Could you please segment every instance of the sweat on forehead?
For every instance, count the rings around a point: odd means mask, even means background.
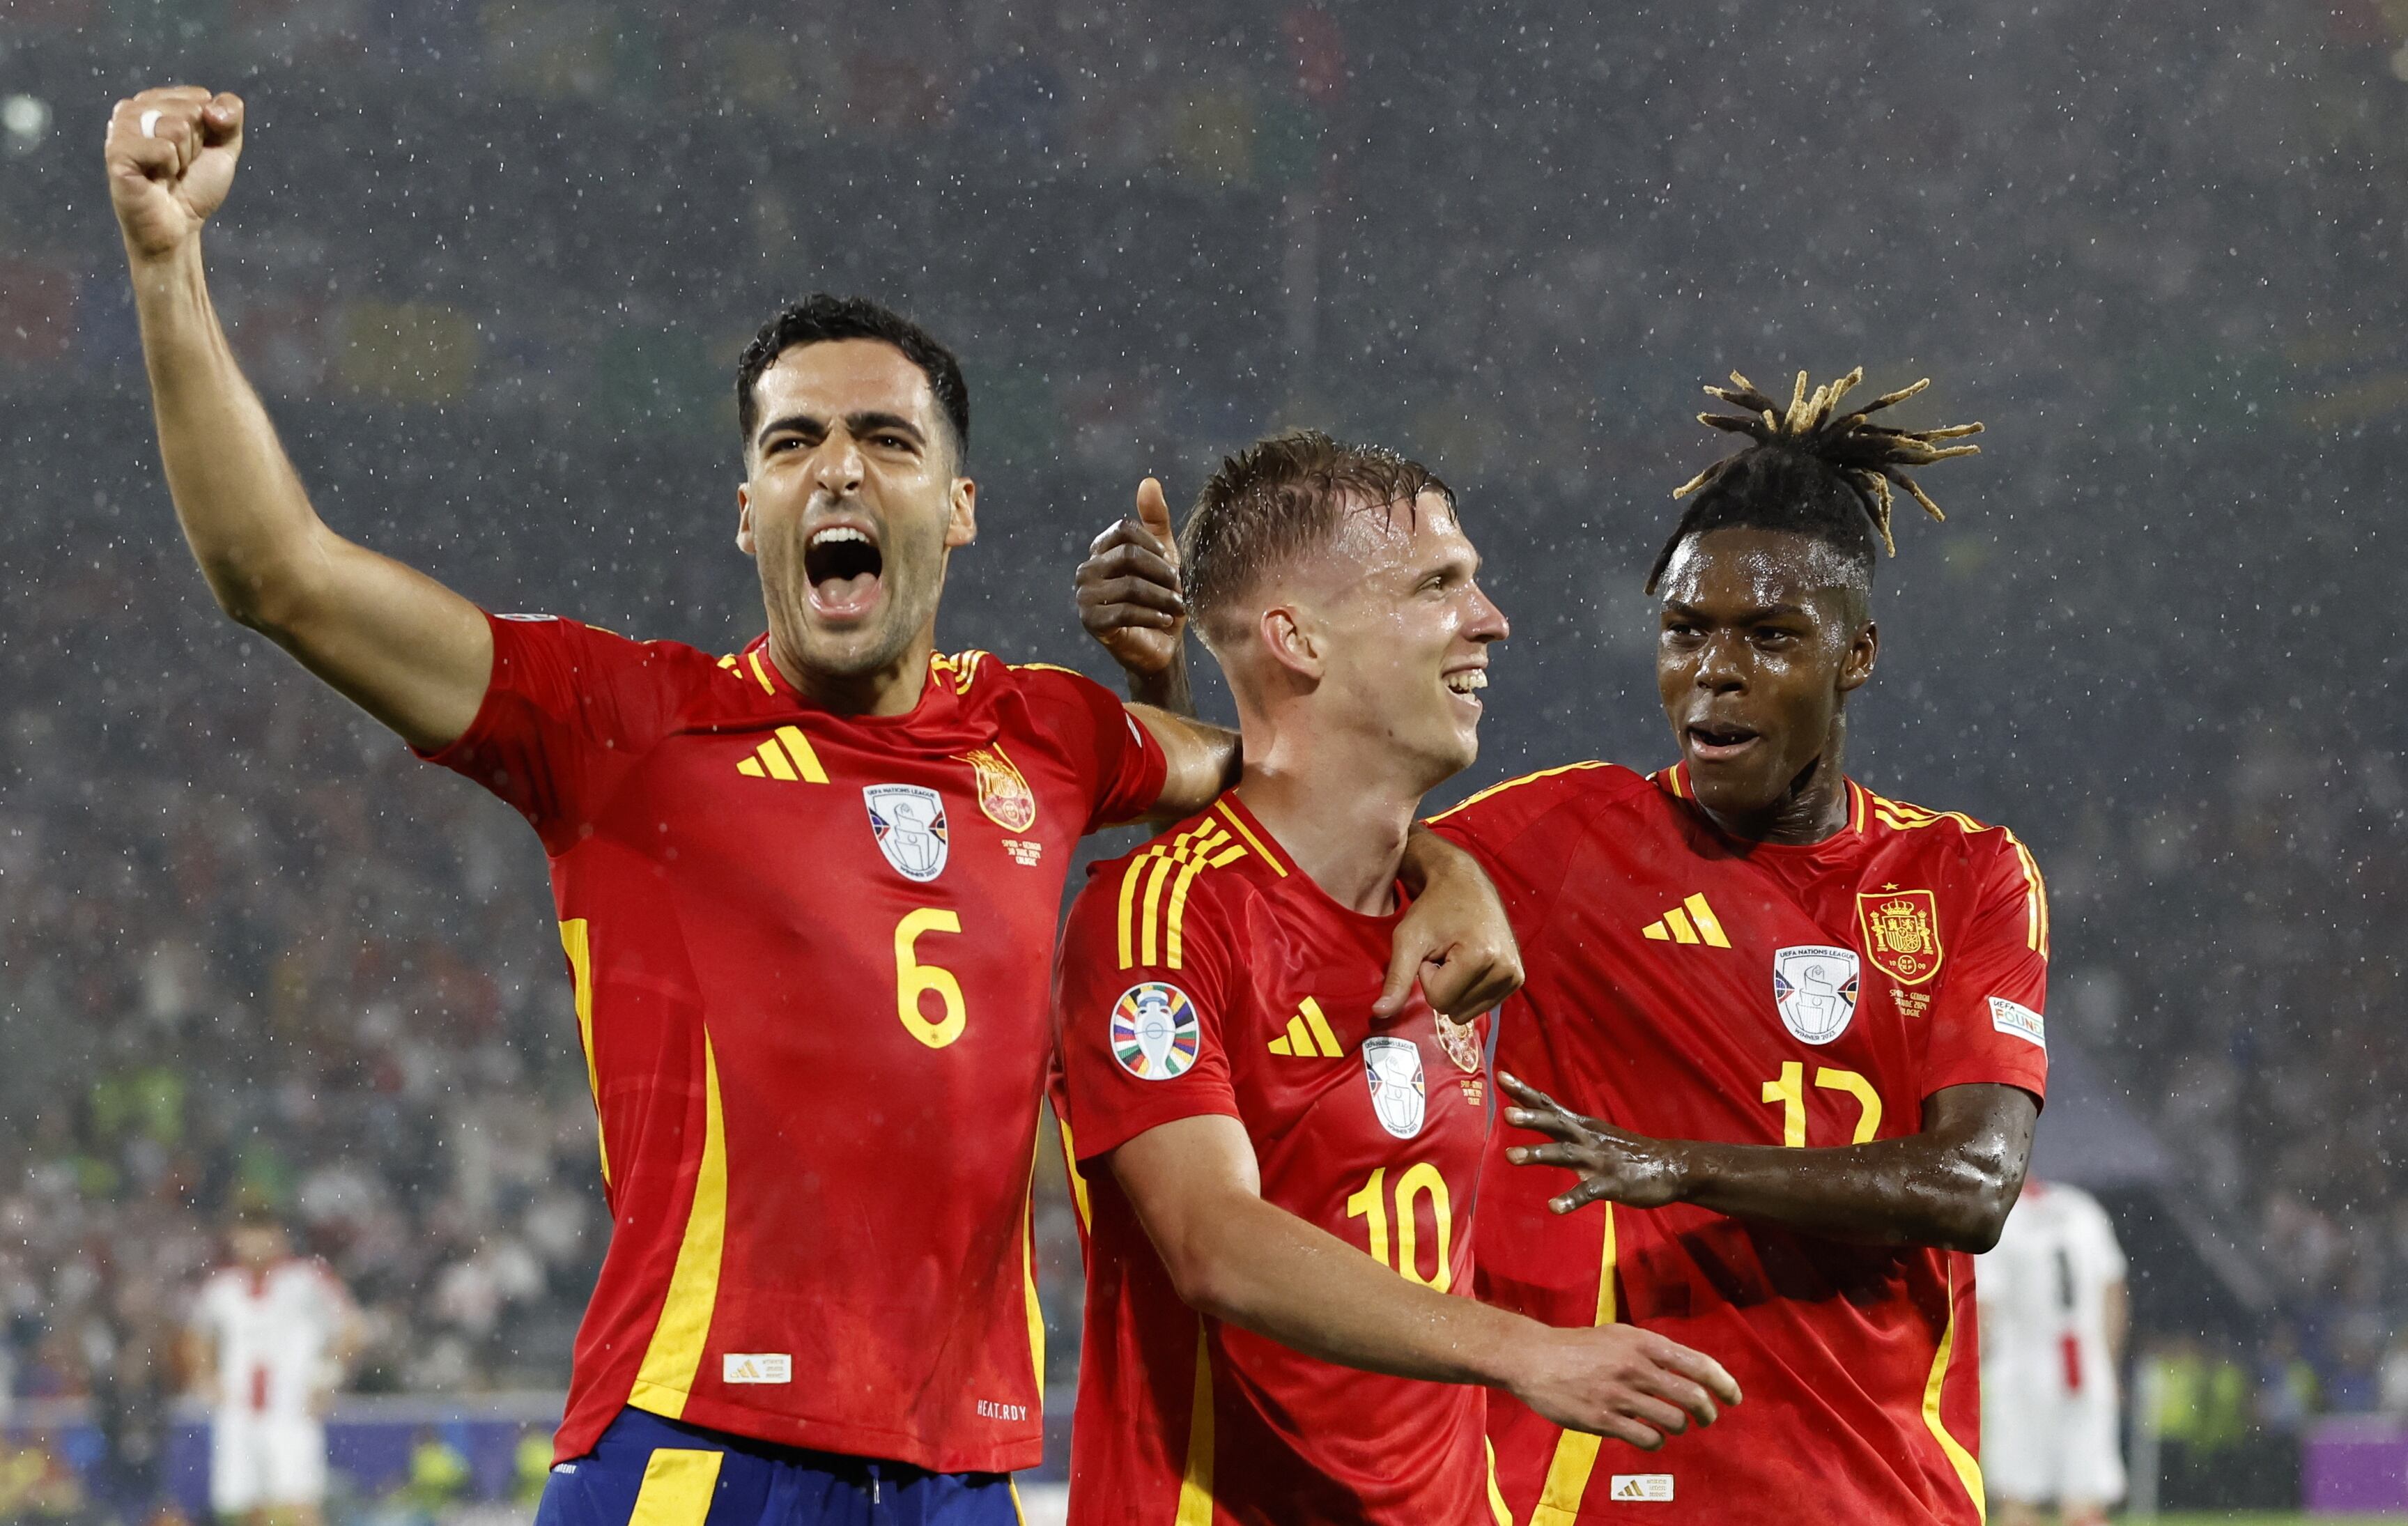
[[[1747,527],[1725,527],[1684,535],[1673,547],[1656,585],[1667,602],[1693,603],[1709,586],[1741,583],[1762,604],[1790,601],[1831,591],[1859,602],[1870,597],[1873,563],[1820,537],[1801,532]]]

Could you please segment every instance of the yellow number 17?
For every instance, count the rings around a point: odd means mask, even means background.
[[[1785,1061],[1777,1079],[1762,1084],[1761,1100],[1767,1103],[1780,1103],[1784,1108],[1784,1144],[1788,1147],[1804,1147],[1807,1144],[1807,1116],[1803,1062]],[[1849,1093],[1858,1104],[1858,1116],[1850,1144],[1862,1144],[1876,1135],[1884,1114],[1880,1096],[1868,1080],[1858,1073],[1818,1066],[1813,1081],[1815,1087]]]

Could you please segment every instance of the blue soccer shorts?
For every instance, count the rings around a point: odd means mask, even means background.
[[[910,1465],[775,1445],[685,1424],[628,1407],[615,1418],[589,1454],[552,1468],[536,1516],[536,1526],[1023,1526],[1017,1497],[1009,1474],[934,1474]]]

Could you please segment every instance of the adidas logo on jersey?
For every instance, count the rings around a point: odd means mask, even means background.
[[[767,778],[788,782],[829,783],[829,778],[805,734],[793,725],[778,727],[773,738],[760,743],[752,756],[739,760],[737,766],[739,774],[754,778]]]
[[[1674,908],[1641,930],[1647,940],[1725,948],[1732,947],[1730,942],[1702,894],[1693,894],[1685,898],[1682,907]]]
[[[1675,1498],[1673,1476],[1667,1474],[1648,1474],[1644,1475],[1613,1475],[1611,1478],[1608,1496],[1612,1501],[1660,1503],[1672,1502]]]
[[[1298,1012],[1288,1019],[1285,1033],[1269,1040],[1268,1047],[1272,1054],[1308,1058],[1342,1058],[1344,1052],[1322,1010],[1311,996],[1302,999]]]

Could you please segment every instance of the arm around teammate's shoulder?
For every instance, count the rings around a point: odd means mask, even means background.
[[[181,527],[215,597],[230,617],[265,635],[414,746],[432,750],[456,741],[474,720],[490,673],[493,647],[488,625],[473,604],[424,575],[338,537],[318,518],[259,398],[240,370],[208,297],[199,232],[230,190],[245,131],[242,101],[191,86],[149,90],[117,104],[104,149],[109,188],[128,258],[165,468]]]

